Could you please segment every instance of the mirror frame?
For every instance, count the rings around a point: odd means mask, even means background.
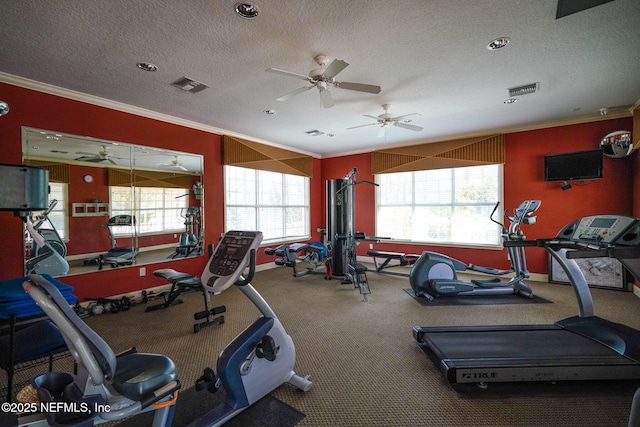
[[[110,169],[126,170],[130,178],[131,197],[135,202],[136,179],[142,186],[149,186],[159,176],[174,176],[179,180],[189,176],[194,184],[189,188],[174,186],[186,190],[189,198],[188,207],[197,204],[200,250],[188,254],[189,258],[204,255],[204,198],[202,188],[204,173],[204,155],[108,140],[22,126],[22,153],[23,163],[32,160],[70,164],[69,185],[89,187],[103,186],[100,197],[82,201],[71,200],[73,196],[67,192],[67,234],[65,243],[69,242],[72,235],[71,218],[76,216],[76,205],[84,204],[91,205],[94,199],[97,203],[104,198],[109,204],[107,214],[86,215],[97,217],[90,220],[89,229],[96,229],[97,220],[106,223],[105,218],[113,217],[109,197],[109,185],[107,177]],[[158,262],[173,261],[169,256],[177,251],[181,234],[187,232],[186,217],[184,228],[155,233],[136,233],[137,237],[132,236],[130,240],[117,236],[118,246],[126,246],[130,242],[132,246],[139,247],[141,252],[137,256],[134,265],[141,266]],[[79,252],[77,245],[67,257],[72,266],[68,275],[84,274],[96,270],[95,266],[91,268],[80,267],[78,263],[107,252],[109,246],[105,246],[107,250],[95,251],[95,244],[89,252]],[[158,249],[157,257],[140,255],[143,252],[151,252],[150,248]],[[41,148],[36,148],[48,143],[53,143],[49,149],[38,152]],[[108,233],[98,233],[102,241],[108,238]],[[103,152],[108,153],[103,160],[99,158]],[[142,179],[145,174],[148,182],[144,185]],[[135,240],[145,242],[138,246]],[[74,191],[83,193],[75,187]],[[185,258],[176,256],[175,260]],[[94,159],[87,160],[92,154]],[[128,151],[128,156],[121,154]],[[66,148],[71,148],[76,151],[70,151]]]

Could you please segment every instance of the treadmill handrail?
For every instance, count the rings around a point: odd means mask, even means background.
[[[582,318],[595,316],[593,300],[586,278],[575,260],[567,255],[577,249],[598,249],[604,247],[601,245],[596,245],[591,241],[588,243],[579,241],[559,239],[555,238],[551,239],[541,239],[517,241],[508,241],[504,242],[504,246],[529,246],[542,247],[555,259],[565,272],[571,284],[577,299],[579,311],[579,316]]]

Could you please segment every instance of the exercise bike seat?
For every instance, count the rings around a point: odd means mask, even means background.
[[[149,394],[168,384],[176,379],[176,367],[173,361],[169,357],[157,354],[139,353],[130,353],[117,357],[116,371],[112,381],[112,385],[114,389],[124,396],[132,400],[137,401]]]

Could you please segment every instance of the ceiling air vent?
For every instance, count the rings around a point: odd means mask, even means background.
[[[511,97],[519,96],[533,93],[537,92],[539,84],[540,83],[531,83],[533,84],[529,84],[517,87],[509,88],[508,90],[510,98]]]
[[[172,83],[172,85],[186,91],[194,93],[202,91],[210,87],[205,84],[186,77],[184,77]]]
[[[318,136],[323,134],[325,133],[318,130],[312,130],[310,131],[306,131],[305,133],[311,136]]]

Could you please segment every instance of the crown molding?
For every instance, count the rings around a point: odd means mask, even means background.
[[[127,113],[220,135],[227,135],[260,143],[296,152],[318,158],[331,158],[368,153],[370,150],[359,150],[351,152],[343,152],[330,155],[321,155],[317,153],[295,150],[290,147],[238,133],[156,112],[115,101],[71,90],[2,72],[0,72],[0,82],[70,99]],[[428,139],[409,144],[399,144],[382,147],[378,149],[386,149],[458,139],[479,137],[499,133],[504,134],[543,129],[547,128],[572,125],[628,117],[632,117],[634,110],[640,107],[640,99],[630,109],[622,109],[603,115],[591,115],[563,120],[543,122],[534,124],[494,129],[478,132],[448,136],[444,138]]]
[[[198,130],[219,135],[227,135],[244,139],[296,152],[318,158],[322,157],[316,153],[295,150],[290,147],[238,133],[192,121],[161,113],[119,102],[60,87],[17,76],[2,72],[0,72],[0,82],[28,89],[94,105],[139,116]]]
[[[543,122],[526,125],[501,128],[492,129],[480,132],[453,135],[441,138],[428,139],[408,144],[393,144],[386,146],[379,147],[375,150],[382,150],[417,145],[470,138],[474,138],[497,134],[506,134],[564,126],[566,126],[629,117],[633,117],[633,110],[640,104],[640,100],[634,106],[623,110],[611,112],[604,115],[596,114],[569,119]],[[350,152],[324,156],[323,158],[330,158],[361,154],[371,152],[371,150],[361,150]]]

